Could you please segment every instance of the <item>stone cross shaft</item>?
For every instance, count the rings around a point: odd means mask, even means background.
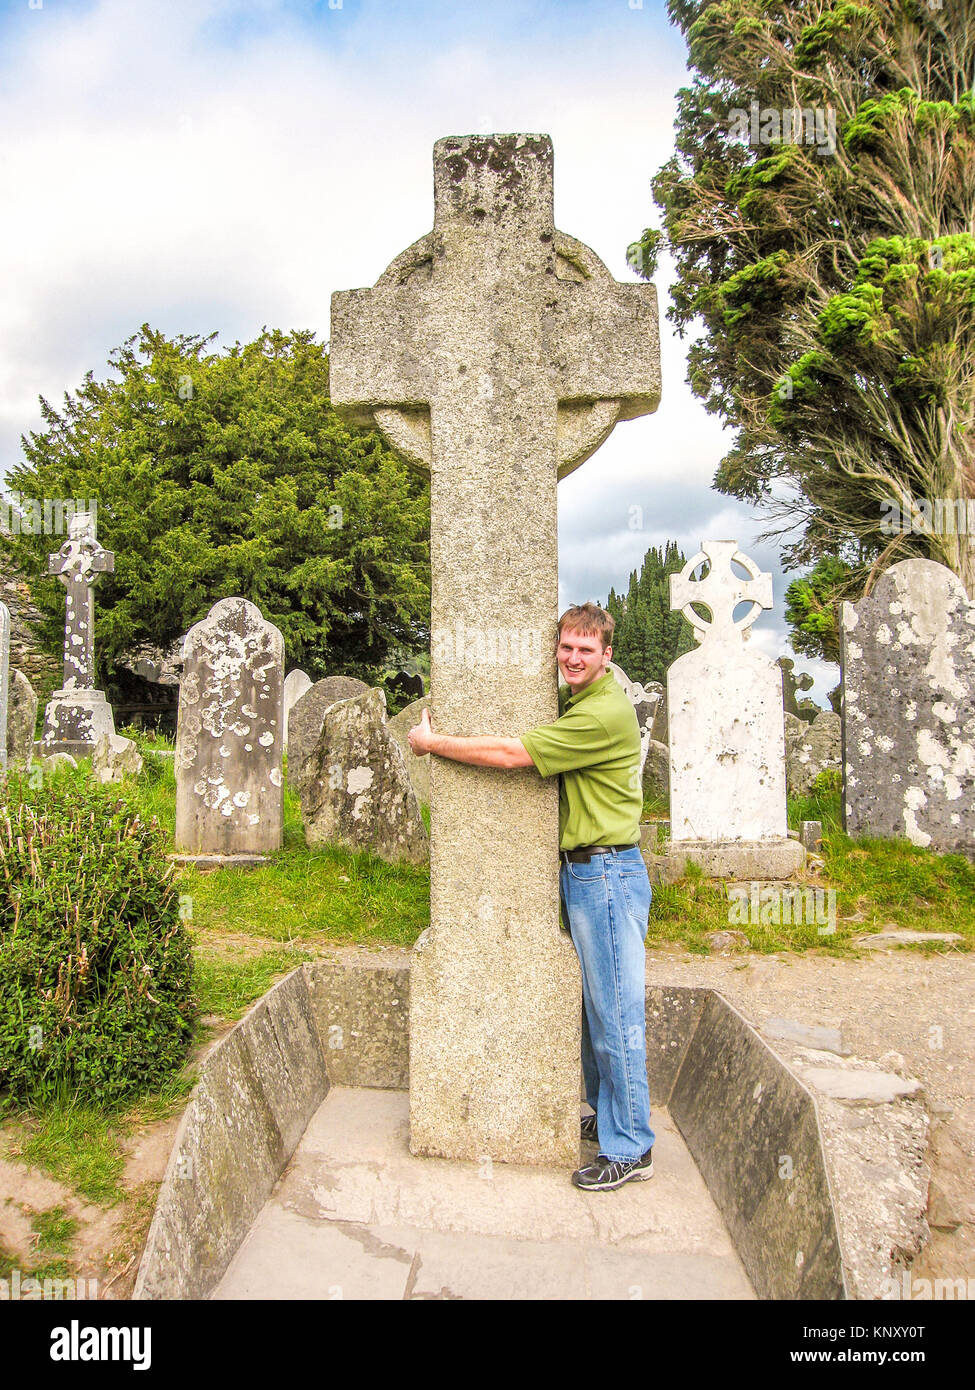
[[[114,573],[114,555],[101,547],[96,540],[94,517],[88,513],[77,513],[69,520],[69,538],[56,554],[49,556],[48,575],[57,575],[67,590],[64,649],[63,686],[65,690],[90,690],[94,688],[94,616],[93,589],[103,573]]]
[[[434,727],[456,734],[515,735],[557,716],[556,669],[551,656],[557,615],[557,480],[593,454],[617,422],[655,410],[660,392],[656,294],[649,284],[618,284],[589,248],[554,228],[553,151],[547,135],[442,138],[434,147],[434,229],[394,260],[374,288],[335,293],[331,299],[330,400],[350,421],[377,427],[407,461],[430,473],[432,593],[431,694]],[[506,773],[431,759],[431,928],[417,945],[411,975],[411,1144],[413,1152],[544,1164],[578,1159],[579,972],[570,943],[558,926],[558,812],[555,779],[543,781],[533,769]]]

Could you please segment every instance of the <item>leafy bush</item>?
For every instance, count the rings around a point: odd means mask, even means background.
[[[100,1103],[117,1102],[165,1079],[183,1064],[197,1011],[192,989],[191,945],[181,918],[164,836],[155,819],[146,825],[130,800],[131,790],[93,783],[84,768],[61,773],[32,788],[29,777],[12,776],[0,788],[0,1089],[19,1101],[39,1103],[73,1092]]]

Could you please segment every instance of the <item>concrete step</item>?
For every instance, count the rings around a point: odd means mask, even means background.
[[[292,1159],[212,1297],[219,1299],[754,1299],[754,1293],[708,1190],[666,1110],[653,1110],[655,1176],[610,1192],[586,1193],[571,1186],[568,1172],[491,1162],[471,1162],[415,1157],[409,1153],[408,1092],[333,1087],[311,1120]]]

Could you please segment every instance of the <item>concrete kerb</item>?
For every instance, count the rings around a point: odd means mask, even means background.
[[[199,1079],[180,1124],[162,1184],[133,1295],[133,1299],[205,1299],[218,1282],[267,1199],[330,1085],[303,970],[297,969],[267,992],[204,1060]]]
[[[215,1288],[288,1163],[310,1119],[332,1084],[398,1090],[408,1087],[409,969],[406,956],[393,952],[388,959],[348,954],[347,958],[316,961],[294,971],[264,996],[208,1056],[176,1137],[137,1280],[134,1298],[205,1298]],[[842,1299],[849,1295],[816,1098],[723,996],[713,989],[676,986],[647,989],[647,1061],[652,1103],[667,1105],[722,1215],[758,1296],[771,1299]]]
[[[818,1107],[812,1094],[728,1001],[715,990],[674,987],[647,989],[648,1072],[652,1097],[666,1104],[721,1213],[757,1295],[769,1299],[842,1299],[849,1296]]]

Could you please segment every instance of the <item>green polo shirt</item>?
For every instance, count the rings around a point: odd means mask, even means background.
[[[587,845],[637,844],[640,838],[639,825],[643,802],[640,769],[641,740],[636,714],[624,690],[610,671],[574,695],[567,684],[559,688],[560,717],[552,724],[537,727],[520,738],[539,773],[544,777],[560,774],[560,849],[565,850]]]

